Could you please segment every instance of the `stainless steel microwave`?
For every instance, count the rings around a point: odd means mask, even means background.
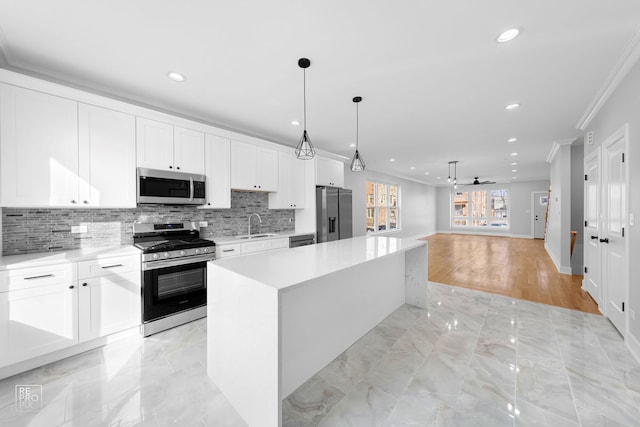
[[[137,168],[137,204],[201,205],[206,203],[206,179],[204,175],[200,175],[180,172],[167,171],[143,168]]]

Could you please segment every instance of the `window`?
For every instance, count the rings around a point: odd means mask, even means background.
[[[458,191],[454,192],[453,203],[453,227],[459,227],[479,228],[490,227],[500,227],[505,228],[509,227],[509,201],[508,190],[500,189],[496,190],[476,191]]]
[[[366,221],[367,233],[370,233],[389,230],[395,230],[400,228],[400,214],[399,210],[400,198],[400,188],[398,185],[375,182],[367,182],[366,187]]]

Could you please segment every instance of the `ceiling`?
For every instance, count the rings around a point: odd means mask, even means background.
[[[298,142],[303,130],[290,124],[295,119],[302,121],[302,71],[296,63],[301,56],[312,60],[306,73],[308,132],[315,147],[351,158],[355,139],[355,95],[364,98],[359,105],[360,151],[369,169],[434,184],[446,183],[449,161],[458,160],[458,182],[472,181],[474,176],[500,182],[548,178],[547,157],[554,141],[580,136],[576,125],[633,38],[640,22],[640,4],[637,0],[439,1],[325,0],[233,1],[117,0],[103,1],[71,0],[0,0],[0,46],[7,68],[35,74],[292,146]],[[513,26],[523,29],[520,36],[507,44],[496,43],[497,34]],[[187,80],[179,84],[166,78],[169,71],[183,72]],[[510,112],[503,107],[516,101],[522,106]]]

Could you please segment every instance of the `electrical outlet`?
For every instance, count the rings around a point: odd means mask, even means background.
[[[206,221],[199,221],[199,227],[206,227],[208,226],[208,222]]]
[[[85,225],[82,225],[78,226],[72,226],[71,229],[71,233],[75,234],[82,233],[87,233],[88,231],[88,227]]]

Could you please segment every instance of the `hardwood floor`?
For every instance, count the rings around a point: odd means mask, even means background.
[[[591,313],[600,314],[597,305],[589,295],[581,289],[582,276],[559,274],[551,259],[544,248],[544,240],[455,234],[436,234],[423,239],[429,242],[428,276],[430,281],[459,286],[503,295],[507,296]]]

